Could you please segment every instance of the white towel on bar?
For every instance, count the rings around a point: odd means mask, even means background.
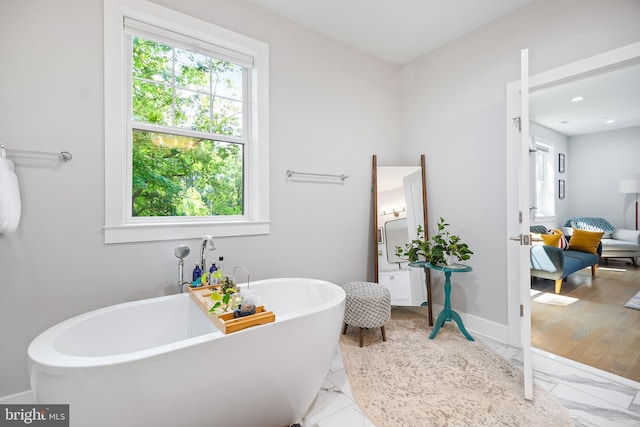
[[[21,213],[21,201],[18,180],[17,176],[14,171],[14,165],[12,161],[5,158],[0,158],[0,233],[15,232],[19,224]]]

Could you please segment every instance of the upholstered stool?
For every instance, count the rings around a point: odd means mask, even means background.
[[[350,282],[342,286],[346,294],[344,324],[343,335],[346,334],[348,326],[352,326],[359,327],[359,345],[363,348],[363,338],[364,328],[381,328],[383,341],[386,341],[385,324],[389,321],[391,314],[390,291],[380,284],[368,282]]]

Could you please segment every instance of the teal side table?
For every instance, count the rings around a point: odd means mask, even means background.
[[[428,263],[424,263],[426,267],[433,270],[442,271],[445,273],[445,284],[444,288],[445,292],[445,303],[444,308],[437,317],[435,326],[429,337],[430,339],[434,339],[442,326],[444,326],[445,321],[449,321],[454,320],[462,333],[469,341],[474,341],[473,337],[469,334],[464,326],[461,318],[458,313],[451,309],[450,295],[451,291],[451,286],[450,279],[452,273],[462,273],[472,271],[472,268],[468,266],[460,264],[456,264],[452,266],[443,266],[435,265]]]

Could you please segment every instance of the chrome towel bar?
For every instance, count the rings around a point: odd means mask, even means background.
[[[0,157],[5,159],[7,155],[12,156],[46,157],[54,157],[63,162],[67,162],[72,159],[72,155],[67,151],[62,151],[58,153],[52,152],[46,152],[23,150],[7,149],[4,144],[0,144]]]
[[[334,174],[309,173],[307,172],[298,172],[290,170],[286,170],[286,176],[290,178],[294,175],[316,176],[321,177],[339,178],[342,182],[350,176],[343,174],[338,175]]]

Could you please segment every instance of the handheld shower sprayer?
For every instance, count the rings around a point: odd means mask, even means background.
[[[178,268],[178,272],[179,276],[178,281],[178,286],[181,293],[185,292],[184,291],[184,285],[188,283],[184,281],[184,258],[190,254],[190,248],[185,245],[180,245],[174,249],[174,255],[179,259]]]

